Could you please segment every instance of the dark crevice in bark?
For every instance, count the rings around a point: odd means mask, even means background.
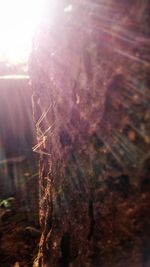
[[[150,266],[149,263],[150,265],[150,241],[148,240],[146,240],[143,245],[143,249],[142,262],[143,265],[141,266],[146,267]]]
[[[93,236],[95,223],[94,214],[93,203],[93,199],[90,199],[89,201],[88,216],[89,214],[90,224],[88,236],[87,238],[89,239],[87,240],[91,240],[92,236]]]
[[[68,133],[65,129],[62,129],[60,132],[60,142],[63,148],[64,147],[68,145],[71,145],[72,141],[70,135]]]
[[[70,233],[67,232],[66,231],[62,237],[61,242],[61,251],[62,255],[59,261],[59,266],[62,267],[69,267],[70,259],[71,255],[70,242]]]

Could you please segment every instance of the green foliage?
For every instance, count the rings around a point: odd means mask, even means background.
[[[6,209],[8,209],[12,207],[12,202],[13,204],[14,198],[13,197],[9,197],[9,198],[2,200],[0,200],[0,207],[2,207]]]

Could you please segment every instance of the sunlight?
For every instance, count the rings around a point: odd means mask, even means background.
[[[30,52],[33,34],[35,29],[40,21],[42,14],[42,9],[44,5],[44,0],[0,0],[0,61],[8,61],[12,63],[27,62],[28,58]]]

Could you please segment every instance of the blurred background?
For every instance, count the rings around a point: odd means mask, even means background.
[[[33,34],[38,26],[42,11],[41,0],[36,1],[12,0],[0,0],[0,267],[21,266],[32,266],[33,261],[37,251],[37,246],[40,234],[39,226],[38,211],[39,200],[38,191],[38,161],[36,153],[33,153],[32,147],[36,144],[35,131],[32,112],[32,92],[29,81],[28,68],[28,61],[31,49]]]
[[[35,206],[37,209],[37,177],[36,160],[35,156],[32,152],[32,148],[34,140],[34,131],[31,102],[31,90],[29,84],[28,78],[23,65],[11,65],[1,61],[0,68],[0,193],[1,199],[12,197],[18,198],[25,205],[26,211],[35,210]],[[29,189],[34,192],[27,197]]]
[[[32,148],[35,143],[35,132],[33,122],[31,98],[32,93],[29,83],[29,78],[27,72],[26,62],[17,64],[1,61],[0,64],[0,266],[13,266],[12,263],[16,264],[17,260],[22,258],[22,256],[26,258],[27,266],[30,266],[30,261],[32,262],[33,255],[35,252],[36,243],[39,236],[38,223],[38,172],[37,168],[38,162],[36,154],[32,152]]]

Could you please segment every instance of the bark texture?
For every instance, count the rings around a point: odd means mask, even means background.
[[[126,266],[133,267],[148,266],[149,259],[147,251],[150,245],[148,239],[150,235],[148,228],[149,217],[148,210],[149,195],[147,189],[149,185],[149,175],[148,168],[150,160],[149,152],[150,144],[149,73],[150,67],[149,61],[150,57],[149,48],[150,33],[149,20],[149,1],[123,1],[107,0],[81,1],[74,0],[70,1],[49,1],[45,18],[34,40],[30,64],[31,77],[33,90],[33,105],[37,136],[37,144],[33,149],[40,154],[40,220],[42,231],[38,257],[33,266],[58,267],[99,267]]]

